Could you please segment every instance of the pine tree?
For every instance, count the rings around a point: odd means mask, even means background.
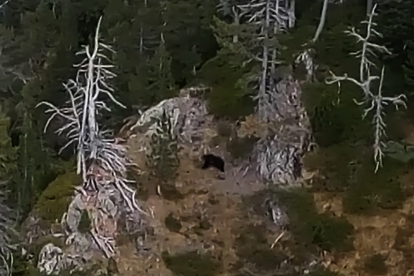
[[[16,178],[18,175],[18,168],[17,163],[18,153],[18,149],[12,147],[10,138],[7,131],[10,121],[4,114],[0,112],[0,163],[1,169],[0,174],[0,178],[8,183],[7,189],[12,193],[12,195],[17,193],[16,189],[18,189],[19,183],[16,183]]]
[[[178,155],[179,147],[176,138],[173,134],[173,127],[170,119],[165,112],[164,112],[161,118],[157,119],[157,126],[156,131],[152,134],[150,144],[151,150],[147,157],[147,164],[151,169],[153,174],[160,182],[160,184],[167,184],[174,180],[176,176],[176,171],[179,165],[179,159]]]
[[[379,11],[378,24],[383,36],[381,43],[391,50],[392,56],[387,57],[385,61],[392,69],[388,70],[391,80],[385,85],[388,86],[387,92],[393,93],[398,90],[407,89],[407,85],[410,91],[413,91],[414,87],[414,40],[412,35],[412,31],[414,28],[414,23],[413,19],[414,15],[414,4],[410,1],[386,0],[379,1]]]
[[[215,10],[216,1],[212,0],[200,2],[189,0],[164,0],[164,8],[163,19],[165,23],[165,27],[164,32],[167,49],[172,57],[172,63],[173,73],[177,83],[183,84],[187,84],[194,80],[196,74],[194,74],[205,61],[213,57],[217,46],[210,28],[212,15],[214,14]]]
[[[154,56],[150,59],[149,59],[147,64],[148,68],[148,84],[145,90],[151,95],[152,99],[148,104],[155,104],[159,102],[164,99],[174,96],[175,86],[175,82],[171,71],[171,67],[172,59],[167,50],[163,38],[161,42],[156,50]]]
[[[200,72],[200,78],[213,87],[208,96],[210,112],[219,117],[225,117],[235,119],[248,114],[252,113],[254,104],[251,97],[253,91],[248,85],[251,79],[250,73],[253,68],[251,61],[253,57],[250,53],[258,46],[257,40],[252,39],[252,35],[258,29],[254,26],[249,24],[244,24],[238,19],[240,15],[234,10],[234,14],[231,20],[225,20],[215,16],[213,18],[212,30],[220,47],[220,49],[215,57],[205,63]]]
[[[13,197],[8,197],[10,191],[12,195],[17,192],[9,189],[15,189],[19,183],[15,180],[18,175],[17,160],[17,150],[12,147],[10,139],[7,133],[9,119],[0,110],[0,152],[1,150],[0,159],[0,176],[1,180],[0,187],[0,276],[10,276],[13,263],[12,252],[12,240],[15,236],[15,232],[13,230],[16,214],[9,207],[13,202],[16,207]]]

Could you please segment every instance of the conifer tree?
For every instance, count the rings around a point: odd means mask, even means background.
[[[0,148],[1,152],[0,157],[0,178],[2,179],[0,185],[0,276],[10,276],[13,263],[13,258],[12,254],[13,250],[12,243],[16,233],[13,231],[16,217],[16,213],[9,208],[10,203],[13,202],[13,198],[9,198],[7,193],[8,189],[14,187],[19,182],[11,181],[17,177],[17,154],[16,149],[12,148],[9,137],[7,136],[8,120],[2,112],[0,112]],[[12,193],[16,193],[16,191],[11,191]]]
[[[157,126],[156,131],[152,134],[150,144],[150,151],[147,156],[147,164],[151,169],[153,174],[160,182],[160,184],[165,184],[169,183],[174,180],[176,175],[176,171],[179,165],[179,160],[178,155],[179,147],[176,138],[173,134],[173,127],[171,122],[166,113],[164,112],[161,118],[157,119]]]
[[[160,43],[154,54],[148,61],[147,66],[148,70],[147,74],[148,78],[147,80],[148,84],[146,88],[147,93],[151,94],[152,100],[147,104],[152,104],[157,103],[164,99],[172,97],[175,89],[175,82],[171,71],[171,67],[172,59],[167,50],[165,46],[165,42],[163,38],[162,38]]]

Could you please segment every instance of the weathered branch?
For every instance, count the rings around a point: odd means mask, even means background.
[[[319,37],[322,31],[325,24],[327,11],[328,4],[328,0],[324,0],[322,8],[320,20],[316,31],[313,39],[312,40],[313,43],[315,43]]]
[[[363,94],[363,100],[360,102],[354,101],[359,105],[367,105],[368,107],[364,109],[363,119],[372,111],[374,111],[373,117],[374,133],[374,141],[373,145],[374,153],[374,160],[376,164],[375,173],[382,165],[382,161],[384,154],[385,143],[381,141],[386,137],[386,124],[384,120],[385,113],[383,108],[391,102],[397,109],[400,105],[406,107],[406,97],[404,94],[394,97],[386,97],[382,96],[383,83],[385,68],[382,68],[380,76],[373,76],[371,68],[376,66],[372,58],[376,58],[376,53],[382,53],[391,54],[389,50],[384,46],[370,42],[374,37],[381,37],[382,35],[374,29],[375,23],[373,19],[376,14],[375,12],[376,4],[369,15],[368,21],[361,22],[367,24],[365,37],[356,32],[353,27],[348,31],[344,32],[356,39],[358,43],[362,43],[362,48],[358,51],[350,54],[359,59],[359,81],[345,74],[342,76],[337,76],[331,72],[332,76],[326,79],[327,84],[339,83],[343,81],[349,81],[360,87]],[[376,93],[372,93],[372,83],[379,79],[379,85]]]
[[[75,80],[69,80],[64,86],[69,96],[66,107],[58,108],[47,102],[42,102],[38,104],[48,106],[46,113],[52,114],[46,123],[45,130],[53,119],[59,115],[66,123],[55,132],[60,135],[66,135],[68,141],[61,150],[71,145],[76,145],[77,153],[77,172],[82,175],[83,180],[82,193],[86,194],[85,190],[97,192],[109,185],[114,189],[118,190],[129,212],[138,210],[144,213],[139,207],[135,198],[135,191],[128,187],[126,178],[127,167],[130,163],[127,157],[126,148],[114,139],[111,132],[103,129],[97,118],[104,111],[111,111],[101,98],[105,97],[118,106],[125,107],[113,97],[114,90],[108,82],[116,76],[111,70],[114,66],[109,63],[110,59],[105,55],[105,51],[113,52],[112,47],[99,41],[99,30],[102,18],[101,16],[96,30],[93,47],[87,46],[76,54],[85,56],[81,63],[73,65],[78,69]],[[97,229],[92,229],[91,233],[96,243],[108,258],[114,254],[111,237],[104,237],[98,234]]]

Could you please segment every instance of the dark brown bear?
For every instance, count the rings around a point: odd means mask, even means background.
[[[225,171],[224,166],[225,168],[225,163],[223,159],[221,157],[213,155],[214,154],[207,154],[202,156],[202,159],[204,162],[202,169],[206,169],[210,167],[213,167],[218,169],[219,171],[224,173]]]

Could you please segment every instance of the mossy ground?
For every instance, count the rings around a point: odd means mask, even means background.
[[[66,212],[69,205],[72,197],[74,193],[74,187],[79,185],[82,183],[80,177],[74,172],[70,172],[65,174],[58,176],[55,180],[51,182],[41,195],[38,200],[34,208],[35,210],[42,219],[51,223],[61,219],[64,212]]]

